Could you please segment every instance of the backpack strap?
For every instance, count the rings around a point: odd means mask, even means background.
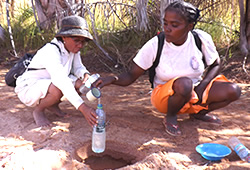
[[[155,69],[158,66],[159,62],[163,47],[164,43],[165,36],[164,32],[161,32],[157,35],[158,39],[158,46],[157,53],[154,63],[153,61],[153,65],[149,68],[149,80],[151,84],[151,88],[153,88],[153,84],[155,75],[156,74]]]
[[[28,68],[27,71],[35,70],[39,70],[44,69],[46,68]],[[61,54],[61,49],[59,47],[56,43],[50,42],[50,44],[55,45],[58,49]],[[32,57],[33,59],[34,54]],[[45,45],[46,45],[46,44],[45,43]]]
[[[201,40],[197,33],[197,31],[196,33],[193,29],[191,32],[193,34],[197,48],[202,52],[202,47],[201,49],[202,44]],[[205,66],[205,69],[207,67],[206,60],[205,61],[205,57],[202,53],[202,60]]]
[[[61,54],[61,49],[59,47],[56,43],[51,42],[49,43],[55,45],[58,49]]]

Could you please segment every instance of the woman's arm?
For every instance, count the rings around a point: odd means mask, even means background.
[[[82,62],[80,54],[80,52],[79,52],[74,55],[73,64],[73,74],[78,78],[82,80],[83,78],[84,80],[84,75],[86,74],[90,74],[86,67],[85,66]]]
[[[203,79],[198,86],[194,87],[196,88],[194,89],[197,94],[199,98],[199,102],[197,103],[200,103],[202,98],[202,95],[207,86],[211,81],[214,78],[220,73],[221,69],[221,62],[219,56],[214,62],[213,64],[208,67],[206,74],[205,74]]]
[[[118,76],[113,76],[103,77],[99,78],[96,82],[92,84],[94,86],[92,87],[97,87],[101,88],[108,85],[113,84],[121,86],[127,86],[131,84],[140,76],[146,71],[143,69],[133,62],[132,61],[131,69],[127,72],[123,73]]]

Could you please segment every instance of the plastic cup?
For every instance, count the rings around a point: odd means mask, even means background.
[[[87,99],[90,101],[94,101],[96,99],[101,97],[101,93],[99,89],[97,88],[92,88],[86,95]]]
[[[96,73],[96,74],[91,75],[87,81],[85,82],[85,86],[88,88],[90,88],[92,83],[94,83],[100,76],[100,75]]]

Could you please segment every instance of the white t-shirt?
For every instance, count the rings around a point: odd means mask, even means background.
[[[154,87],[160,84],[164,84],[171,79],[178,77],[188,77],[192,80],[194,85],[196,85],[201,81],[203,73],[205,68],[202,58],[202,54],[205,56],[205,60],[207,65],[213,64],[215,60],[219,57],[218,53],[211,37],[209,34],[201,30],[196,29],[195,31],[198,35],[202,42],[202,53],[198,48],[195,42],[194,35],[190,32],[188,33],[188,37],[184,44],[177,46],[172,43],[168,43],[167,41],[164,41],[163,49],[160,58],[159,63],[155,70],[156,74],[154,80]],[[138,66],[145,70],[149,69],[153,64],[156,57],[158,46],[158,39],[156,35],[146,43],[140,50],[133,60]]]
[[[82,78],[85,73],[89,73],[85,66],[82,63],[80,55],[80,52],[75,54],[67,51],[64,47],[63,43],[55,38],[50,42],[52,42],[58,45],[61,51],[61,53],[55,45],[48,43],[43,47],[39,49],[29,65],[29,68],[46,68],[44,69],[24,72],[22,76],[18,77],[17,82],[17,86],[15,87],[15,91],[22,102],[24,102],[27,106],[31,106],[41,98],[45,97],[49,85],[52,83],[61,90],[63,94],[76,109],[85,101],[79,96],[74,87],[74,83],[77,78]],[[33,86],[37,90],[32,92],[37,94],[31,94]],[[38,83],[40,85],[34,85]]]

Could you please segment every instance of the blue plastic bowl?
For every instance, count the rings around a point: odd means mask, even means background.
[[[201,154],[201,156],[208,160],[212,161],[216,161],[220,160],[226,156],[227,156],[231,153],[231,149],[230,148],[226,146],[221,144],[211,143],[203,143],[205,144],[201,144],[196,147],[196,151]]]

